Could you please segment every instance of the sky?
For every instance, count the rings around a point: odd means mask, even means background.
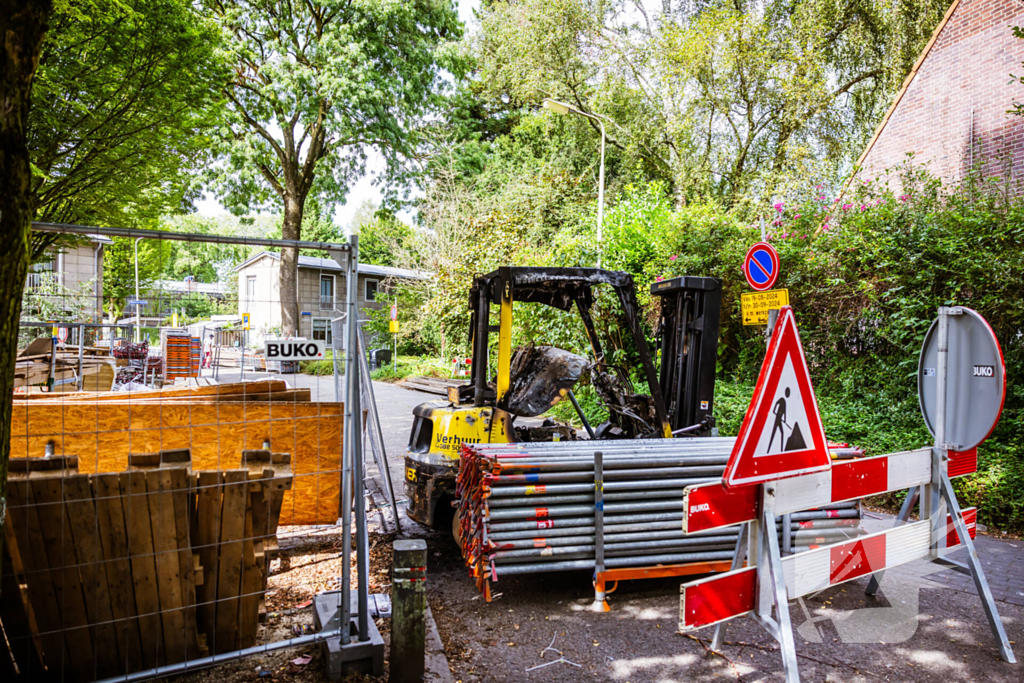
[[[386,168],[381,156],[371,149],[367,153],[366,174],[350,188],[346,203],[335,210],[335,223],[343,228],[348,226],[356,209],[368,199],[378,205],[381,198],[380,189],[372,183]],[[204,199],[196,203],[199,216],[214,217],[224,215],[228,213],[212,194],[208,193]],[[459,17],[468,27],[473,20],[473,13],[479,6],[481,0],[457,0]],[[400,217],[408,222],[412,217],[401,212]]]

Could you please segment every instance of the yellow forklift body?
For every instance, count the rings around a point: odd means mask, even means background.
[[[455,406],[446,400],[428,402],[425,406],[430,406],[429,418],[432,423],[432,436],[427,460],[439,464],[446,460],[457,466],[462,444],[497,443],[507,443],[511,440],[506,429],[506,421],[500,418],[494,419],[495,413],[504,414],[494,407],[482,406]]]

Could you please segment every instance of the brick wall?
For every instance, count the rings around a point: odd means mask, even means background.
[[[916,163],[925,163],[930,170],[947,182],[958,182],[977,164],[985,175],[1010,179],[1017,194],[1024,185],[1024,118],[1007,114],[1015,99],[1024,102],[1024,85],[1010,82],[1010,74],[1023,75],[1024,40],[1014,37],[1012,26],[1024,26],[1024,2],[1020,0],[960,0],[894,111],[862,162],[861,179],[879,178],[886,169],[900,165],[912,151]]]

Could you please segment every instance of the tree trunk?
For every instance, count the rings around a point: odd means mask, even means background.
[[[298,249],[287,247],[282,248],[279,281],[282,336],[297,336],[299,331],[298,281]],[[304,208],[304,199],[298,200],[286,196],[282,235],[283,239],[296,240],[300,239],[302,219]]]
[[[30,227],[34,212],[29,155],[27,145],[27,124],[31,101],[32,82],[52,7],[52,0],[0,0],[0,531],[5,521],[15,361],[17,353],[19,321],[30,256]],[[4,536],[0,532],[0,552]]]

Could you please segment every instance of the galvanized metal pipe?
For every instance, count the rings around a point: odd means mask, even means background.
[[[463,457],[456,488],[460,500],[463,554],[482,591],[491,580],[504,575],[587,569],[603,567],[646,566],[669,563],[728,561],[739,537],[738,529],[721,529],[690,536],[682,532],[684,487],[720,479],[735,439],[710,439],[603,442],[599,459],[591,442],[572,442],[537,444],[490,444],[474,447]],[[850,503],[794,514],[790,525],[777,520],[777,533],[790,532],[811,543],[825,535],[848,538],[860,512]]]
[[[548,563],[503,565],[498,573],[501,576],[558,571],[585,570],[594,568],[594,560],[586,560],[564,561]],[[731,557],[731,551],[714,551],[716,552],[686,553],[657,555],[646,557],[643,566],[658,564],[677,564],[689,562],[699,562],[728,561]],[[637,566],[637,562],[634,558],[626,557],[606,558],[606,567],[611,568]]]

